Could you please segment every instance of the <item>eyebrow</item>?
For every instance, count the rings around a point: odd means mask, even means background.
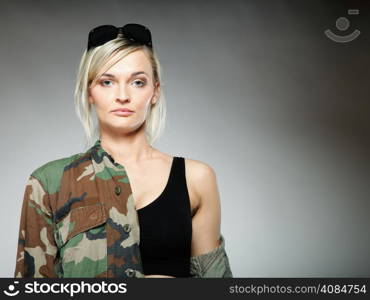
[[[131,73],[131,77],[141,74],[144,74],[148,76],[148,74],[146,72],[142,71],[139,71]],[[106,76],[111,78],[115,78],[115,75],[108,73],[104,73],[100,76]]]

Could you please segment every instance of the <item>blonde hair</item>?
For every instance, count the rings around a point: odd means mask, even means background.
[[[154,83],[159,82],[161,86],[161,67],[158,59],[153,50],[145,45],[134,45],[124,38],[118,37],[102,45],[89,50],[85,50],[83,54],[78,68],[76,84],[74,94],[76,113],[82,124],[84,129],[86,138],[85,147],[90,148],[94,143],[96,139],[100,138],[100,129],[97,120],[96,112],[88,100],[88,90],[90,86],[96,82],[102,73],[103,66],[108,69],[121,59],[133,52],[139,49],[144,50],[151,63],[153,71]],[[164,128],[166,116],[166,111],[165,98],[163,94],[163,90],[161,87],[159,97],[155,104],[151,104],[148,118],[145,122],[145,133],[148,143],[152,146],[157,139],[162,135]],[[117,54],[116,58],[108,65],[107,62]]]

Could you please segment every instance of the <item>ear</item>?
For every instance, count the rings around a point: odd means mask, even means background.
[[[155,92],[153,98],[152,96],[152,100],[151,102],[153,106],[158,100],[160,93],[160,84],[158,81],[155,86],[156,86],[155,88]]]
[[[90,90],[88,90],[88,101],[91,105],[94,104],[94,101],[92,96],[91,95]]]

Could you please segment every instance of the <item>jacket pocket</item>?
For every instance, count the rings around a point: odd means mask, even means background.
[[[92,205],[81,207],[73,208],[62,220],[55,224],[54,235],[55,240],[60,252],[60,257],[62,264],[62,269],[63,277],[97,277],[106,271],[107,261],[107,252],[106,229],[107,216],[103,203],[98,203]]]

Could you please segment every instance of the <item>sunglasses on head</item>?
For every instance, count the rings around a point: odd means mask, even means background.
[[[152,48],[151,32],[148,28],[142,25],[133,23],[129,23],[121,27],[116,27],[112,25],[102,25],[92,29],[89,33],[87,51],[88,51],[92,48],[102,45],[107,42],[118,37],[118,34],[123,34],[123,37],[129,40],[135,44],[146,45]]]

